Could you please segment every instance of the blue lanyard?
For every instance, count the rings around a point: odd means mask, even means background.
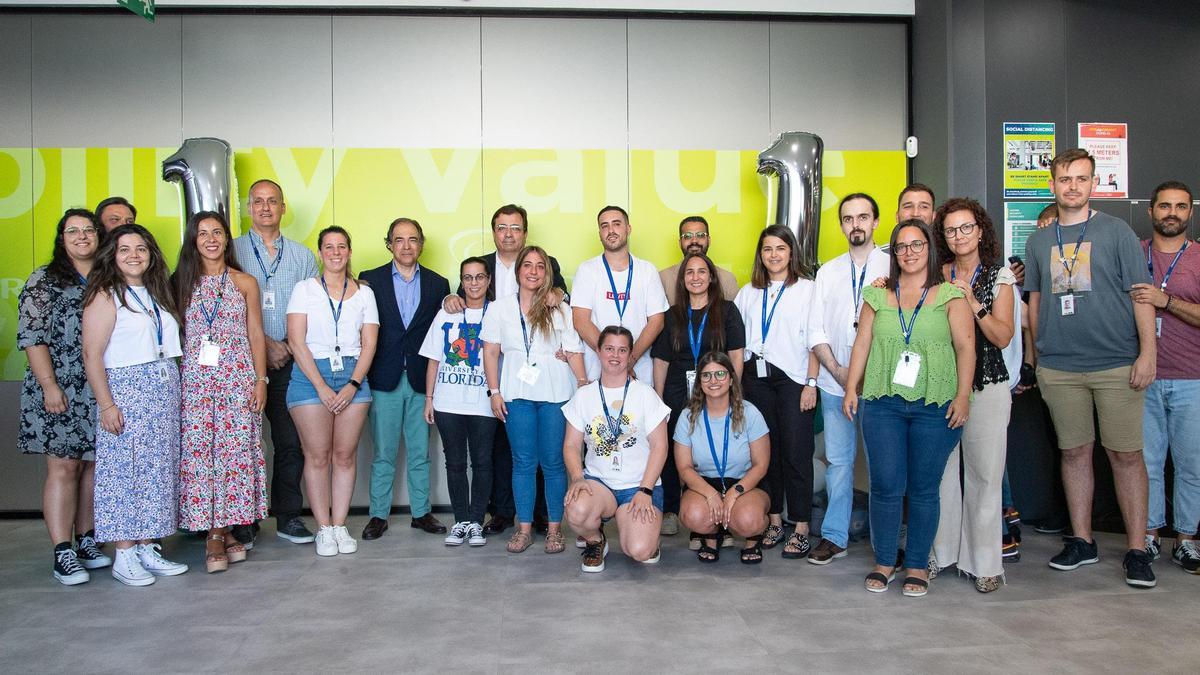
[[[228,274],[228,269],[223,274],[221,278],[216,297],[211,313],[201,300],[199,303],[200,309],[207,323],[209,333],[211,333],[213,324],[219,313],[219,307],[223,297],[223,293]]]
[[[321,283],[326,293],[328,302],[334,319],[335,343],[335,352],[340,352],[339,328],[338,324],[342,311],[346,293],[348,286],[348,278],[344,278],[343,283],[342,296],[339,301],[335,310],[335,308],[323,275],[321,277]]]
[[[1160,290],[1165,292],[1168,281],[1172,274],[1174,269],[1189,245],[1189,242],[1185,240],[1182,246],[1175,256],[1165,273],[1160,285]],[[1153,281],[1154,274],[1151,249],[1152,249],[1152,241],[1147,243],[1147,267],[1151,278]]]
[[[859,314],[859,310],[861,303],[861,295],[865,282],[865,277],[867,270],[867,263],[865,263],[861,273],[856,280],[855,273],[855,262],[850,258],[850,273],[854,306],[854,314],[856,325]]]
[[[527,331],[527,327],[523,312],[522,313],[518,307],[520,322],[523,338],[523,343],[525,350],[527,363],[532,366],[536,366],[536,364],[531,362],[531,358],[530,354],[531,348],[531,341]]]
[[[81,285],[86,288],[87,284],[87,278],[76,270],[76,273]]]
[[[1059,260],[1067,274],[1068,288],[1068,293],[1071,293],[1073,288],[1073,274],[1085,235],[1087,226],[1095,212],[1089,214],[1088,219],[1084,221],[1069,265],[1065,256],[1064,245],[1062,237],[1061,225],[1057,219],[1054,221],[1057,244],[1059,252]]]
[[[765,351],[767,337],[776,309],[783,294],[786,289],[786,284],[781,286],[779,291],[774,300],[769,313],[767,311],[767,298],[769,287],[769,282],[767,287],[763,289],[762,300],[762,314],[760,318],[761,322],[762,349]]]
[[[970,282],[971,287],[974,288],[975,283],[981,273],[982,265],[980,262],[975,269]],[[951,281],[956,280],[956,267],[952,261],[951,266]]]
[[[610,266],[606,257],[602,255],[601,258],[608,277],[613,298],[614,303],[616,307],[620,324],[623,320],[623,315],[629,303],[631,286],[633,274],[633,264],[632,255],[629,256],[628,274],[623,304],[616,288],[615,280]]]
[[[269,271],[266,266],[256,244],[255,245],[253,237],[249,239],[258,264],[264,276],[264,286],[269,284],[272,277],[276,274],[281,262],[285,240],[281,235],[277,239],[277,249],[276,256]]]
[[[610,433],[610,440],[615,444],[620,434],[620,425],[627,398],[631,378],[627,378],[622,396],[621,406],[615,418],[610,415],[606,399],[602,382],[598,380],[597,383],[604,412],[606,425]]]
[[[460,326],[460,335],[467,347],[469,352],[474,350],[479,340],[478,334],[472,339],[468,337],[468,327],[466,311],[467,308],[464,305],[463,316],[463,320]],[[486,314],[489,303],[485,297],[480,319],[480,325],[482,325],[483,318]],[[523,324],[523,316],[522,321]]]
[[[724,481],[728,463],[728,452],[731,427],[732,410],[730,409],[725,418],[722,458],[718,461],[709,418],[707,411],[707,405],[703,410],[703,414],[705,426],[710,452],[715,466],[722,481],[722,492],[724,492]]]
[[[153,308],[153,317],[151,317],[156,329],[157,349],[157,358],[160,359],[164,358],[163,343],[163,327],[160,309],[151,293],[147,289],[147,295]],[[129,293],[134,299],[141,309],[148,315],[150,315],[150,310],[134,290],[129,288]]]
[[[921,297],[914,309],[910,322],[906,324],[900,299],[898,284],[895,293],[900,325],[904,340],[907,346],[910,342],[912,333],[914,329],[918,314],[926,299],[929,288],[927,286],[923,291]]]
[[[692,319],[693,315],[693,310],[689,303],[687,314],[688,323],[687,325],[690,348],[693,356],[693,366],[697,365],[700,354],[702,336],[707,322],[708,314],[708,309],[706,306],[698,329],[694,331]]]

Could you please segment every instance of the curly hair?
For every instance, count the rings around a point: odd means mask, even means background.
[[[97,239],[97,253],[104,242],[105,236],[105,231],[92,212],[81,208],[73,208],[65,211],[57,225],[51,260],[46,266],[47,275],[56,280],[62,288],[75,284],[82,283],[65,247],[65,230],[67,222],[73,217],[86,218],[95,230],[94,235]]]
[[[689,420],[689,433],[693,432],[706,404],[706,395],[703,389],[700,375],[707,365],[715,363],[719,365],[727,371],[730,382],[729,399],[732,412],[732,428],[737,431],[743,430],[745,426],[745,417],[742,390],[731,360],[724,351],[711,351],[702,355],[698,361],[696,370],[697,376],[688,402]]]
[[[939,259],[944,262],[954,262],[955,255],[949,246],[944,233],[943,224],[945,219],[949,214],[960,211],[970,211],[975,224],[979,230],[981,237],[978,249],[981,262],[985,265],[997,264],[1002,253],[992,220],[979,202],[969,198],[951,198],[941,205],[935,213],[933,228]]]
[[[102,294],[111,292],[120,305],[133,311],[126,299],[127,283],[116,262],[117,251],[122,237],[129,235],[141,237],[148,249],[148,261],[141,279],[144,286],[161,309],[169,313],[182,325],[182,319],[177,309],[172,291],[167,263],[153,235],[141,225],[132,223],[116,227],[106,235],[105,240],[96,257],[83,301],[85,307]]]

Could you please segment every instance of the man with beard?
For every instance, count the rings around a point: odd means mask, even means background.
[[[1037,349],[1037,380],[1050,411],[1062,457],[1062,472],[1073,536],[1064,538],[1064,550],[1050,560],[1050,567],[1066,571],[1099,561],[1098,548],[1092,537],[1094,413],[1098,411],[1101,441],[1106,449],[1127,534],[1128,548],[1123,564],[1128,584],[1142,589],[1156,584],[1143,534],[1147,515],[1147,472],[1142,456],[1144,391],[1155,379],[1156,363],[1155,309],[1150,303],[1135,303],[1130,296],[1135,284],[1149,283],[1143,249],[1126,222],[1089,208],[1090,196],[1097,182],[1094,159],[1083,149],[1070,149],[1052,160],[1050,185],[1059,213],[1052,226],[1033,232],[1027,240],[1026,281],[1029,292],[1030,329]]]
[[[1172,557],[1187,573],[1200,574],[1200,553],[1195,540],[1197,525],[1200,521],[1200,422],[1196,414],[1200,407],[1200,247],[1191,245],[1186,235],[1192,212],[1192,193],[1186,185],[1177,181],[1167,181],[1156,187],[1149,211],[1153,226],[1153,237],[1143,244],[1146,248],[1146,263],[1153,282],[1133,284],[1134,302],[1155,307],[1157,330],[1157,368],[1155,381],[1147,388],[1143,420],[1145,444],[1144,456],[1149,482],[1149,514],[1146,535],[1146,550],[1156,559],[1159,553],[1158,529],[1166,526],[1164,487],[1164,472],[1168,447],[1174,464],[1174,528],[1178,534]]]
[[[840,413],[848,365],[856,335],[863,287],[873,279],[889,275],[890,257],[875,245],[873,235],[879,223],[878,204],[869,194],[853,193],[844,197],[839,204],[839,219],[842,231],[849,243],[849,251],[825,264],[818,270],[808,322],[814,352],[822,365],[816,384],[821,391],[826,459],[829,465],[825,477],[828,503],[821,529],[822,539],[808,557],[808,563],[823,565],[847,554],[849,523],[853,500],[854,466],[861,429],[858,414],[853,422]]]
[[[679,223],[679,243],[681,251],[685,257],[690,253],[707,254],[711,243],[708,221],[701,216],[687,216]],[[677,278],[681,262],[660,271],[660,279],[670,306],[674,304]],[[730,271],[718,266],[717,274],[724,299],[731,301],[736,297],[739,287],[736,278]]]
[[[901,192],[898,198],[898,207],[896,215],[896,223],[900,223],[910,219],[918,219],[928,224],[932,224],[935,210],[935,197],[932,188],[922,183],[912,183],[905,187]]]

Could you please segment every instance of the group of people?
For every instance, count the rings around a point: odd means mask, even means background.
[[[1164,527],[1163,472],[1168,446],[1175,462],[1174,560],[1190,573],[1200,573],[1195,534],[1200,517],[1200,452],[1187,410],[1199,391],[1200,252],[1187,252],[1192,193],[1180,182],[1163,183],[1152,198],[1153,239],[1140,244],[1127,223],[1089,208],[1095,163],[1086,152],[1070,149],[1051,163],[1055,209],[1028,241],[1025,263],[1002,261],[998,230],[978,201],[955,197],[937,206],[931,188],[913,183],[901,193],[888,247],[875,246],[879,204],[865,192],[842,197],[837,216],[850,250],[812,271],[802,259],[794,233],[772,224],[758,236],[750,282],[742,287],[707,255],[712,235],[704,217],[690,216],[679,224],[680,263],[661,271],[631,253],[631,218],[620,206],[604,206],[596,216],[603,253],[580,264],[569,293],[557,260],[528,241],[530,219],[522,207],[505,204],[490,219],[496,253],[461,261],[458,286],[419,263],[426,236],[417,220],[399,217],[386,228],[387,265],[355,275],[350,234],[335,225],[320,232],[314,254],[279,232],[286,205],[279,184],[259,179],[249,189],[250,231],[234,240],[222,215],[208,211],[189,217],[174,274],[131,205],[119,198],[63,214],[50,263],[34,272],[21,295],[18,344],[30,358],[22,396],[20,450],[48,456],[43,510],[54,548],[54,576],[65,585],[88,581],[88,570],[109,566],[122,584],[145,585],[188,568],[163,557],[156,541],[180,529],[206,533],[206,570],[216,573],[245,558],[268,511],[261,419],[265,412],[275,452],[270,498],[279,536],[294,543],[314,542],[318,556],[354,553],[359,545],[347,528],[360,436],[368,421],[374,444],[366,541],[388,531],[401,441],[413,528],[443,535],[446,546],[478,546],[512,526],[507,551],[524,553],[540,533],[546,554],[565,551],[564,522],[575,536],[584,572],[601,572],[609,549],[604,523],[615,518],[621,551],[640,563],[658,563],[661,538],[688,528],[699,562],[712,563],[740,537],[739,561],[760,564],[767,550],[822,566],[847,555],[858,442],[867,450],[874,568],[863,581],[867,591],[884,592],[903,566],[903,595],[924,596],[936,574],[954,566],[985,594],[1003,586],[1007,428],[1023,362],[1033,366],[1057,433],[1072,531],[1050,566],[1066,571],[1099,559],[1091,531],[1093,408],[1112,467],[1128,534],[1127,583],[1150,587]],[[432,424],[441,437],[454,524],[448,529],[430,513],[428,441]],[[827,499],[818,537],[812,532],[816,414],[824,426]],[[300,517],[307,494],[317,533]]]

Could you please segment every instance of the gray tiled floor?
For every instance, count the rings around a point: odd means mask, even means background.
[[[1102,562],[1067,574],[1049,569],[1044,562],[1058,549],[1058,538],[1027,532],[1022,562],[1007,567],[1009,585],[988,596],[978,594],[964,577],[942,576],[925,599],[902,598],[897,587],[883,596],[865,593],[860,581],[870,567],[867,546],[855,543],[850,556],[824,568],[782,559],[772,550],[761,567],[742,566],[728,548],[717,565],[698,564],[683,535],[665,540],[663,560],[657,567],[630,563],[615,548],[602,575],[582,575],[574,548],[553,557],[541,553],[541,541],[519,557],[505,553],[501,536],[482,549],[446,548],[440,538],[407,528],[407,517],[397,517],[383,540],[361,543],[358,554],[318,560],[311,546],[295,546],[275,537],[269,520],[250,559],[217,576],[203,574],[203,541],[175,536],[165,543],[168,556],[194,565],[193,571],[140,590],[121,587],[102,569],[89,584],[65,589],[50,578],[44,530],[40,521],[0,521],[0,670],[15,673],[61,671],[396,672],[656,672],[701,670],[956,673],[1091,672],[1196,672],[1199,581],[1163,558],[1156,566],[1160,586],[1150,591],[1127,588],[1120,572],[1121,538],[1100,535]],[[353,518],[349,526],[356,535],[366,518]]]

